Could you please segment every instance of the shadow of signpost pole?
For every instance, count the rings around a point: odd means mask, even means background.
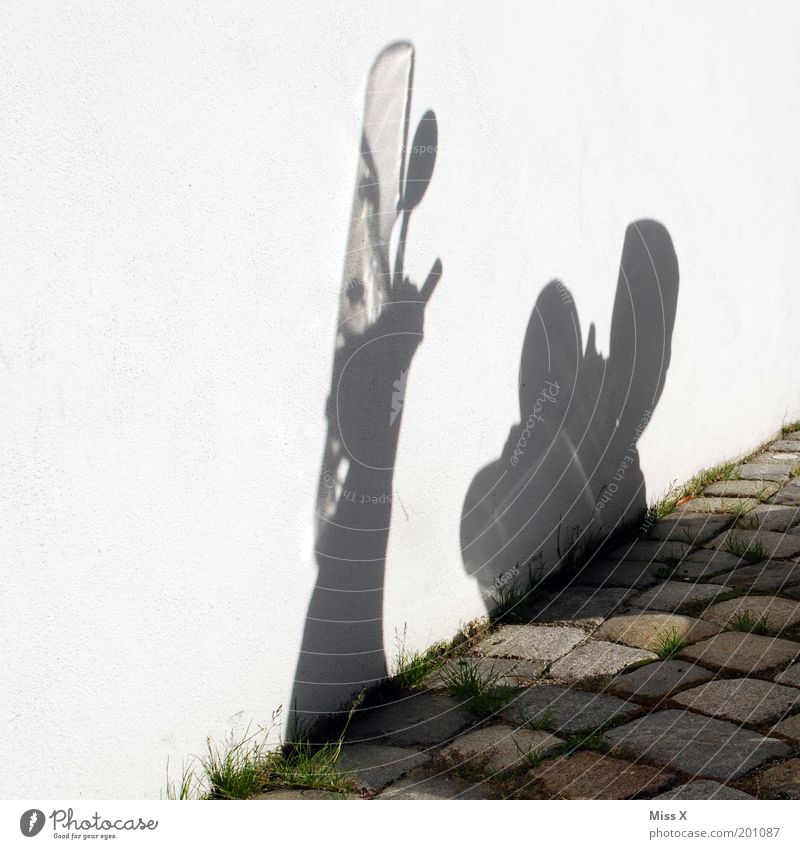
[[[315,523],[315,554],[319,572],[308,608],[292,698],[292,725],[301,727],[320,714],[348,708],[353,695],[387,676],[383,636],[383,594],[386,552],[392,512],[392,483],[406,384],[413,355],[422,340],[424,309],[443,270],[438,259],[420,290],[404,276],[404,256],[411,212],[421,202],[435,166],[437,127],[434,112],[426,112],[417,130],[406,167],[406,140],[412,81],[413,47],[405,42],[384,49],[373,65],[367,85],[363,131],[334,350],[331,389],[326,408],[328,425],[319,483]],[[403,216],[394,266],[389,261],[389,244],[398,216]]]

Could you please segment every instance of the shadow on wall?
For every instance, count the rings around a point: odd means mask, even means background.
[[[404,42],[387,47],[375,60],[367,84],[361,146],[339,307],[330,393],[326,408],[328,426],[319,481],[315,523],[315,553],[319,574],[309,603],[291,703],[290,724],[301,727],[317,715],[348,707],[354,694],[386,677],[382,616],[385,559],[392,509],[392,482],[407,378],[414,353],[422,340],[424,309],[443,271],[438,258],[423,286],[419,289],[403,275],[403,260],[410,215],[425,193],[435,162],[438,133],[435,115],[428,111],[420,121],[409,152],[406,147],[413,69],[413,46]],[[397,249],[393,264],[390,258],[390,239],[399,222]]]
[[[373,64],[367,84],[361,146],[336,330],[330,395],[325,409],[328,424],[319,482],[315,522],[315,554],[319,572],[308,608],[291,703],[290,725],[297,730],[322,713],[348,709],[354,694],[387,676],[382,624],[385,560],[392,513],[392,484],[406,385],[413,356],[423,337],[424,309],[443,271],[438,258],[420,289],[403,276],[403,259],[411,211],[419,204],[432,177],[439,129],[433,112],[423,115],[410,148],[407,143],[414,49],[406,42],[386,47]],[[567,288],[556,280],[544,288],[535,305],[524,342],[519,377],[520,422],[514,425],[499,458],[476,474],[467,494],[461,516],[461,542],[466,572],[476,579],[487,600],[510,567],[539,551],[550,556],[575,528],[604,532],[644,509],[647,500],[635,446],[661,395],[668,367],[678,292],[678,264],[667,229],[654,221],[637,221],[627,229],[614,308],[608,360],[596,353],[594,327],[590,328],[585,351],[575,305]],[[390,240],[399,229],[394,263],[390,256]]]
[[[620,523],[640,517],[646,507],[646,492],[636,446],[653,413],[663,389],[669,364],[679,285],[677,258],[668,231],[658,222],[643,219],[630,225],[626,232],[613,311],[609,351],[606,359],[595,350],[595,325],[590,325],[585,350],[573,297],[561,281],[550,282],[539,295],[530,318],[522,350],[519,377],[520,421],[513,425],[499,457],[476,474],[464,499],[461,521],[461,549],[466,572],[477,581],[488,609],[494,607],[491,598],[514,574],[516,568],[541,553],[542,576],[559,566],[559,558],[572,546],[586,544],[611,532]]]

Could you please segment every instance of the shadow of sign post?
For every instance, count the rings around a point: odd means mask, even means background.
[[[291,703],[293,725],[301,726],[320,714],[348,708],[354,694],[387,676],[383,636],[383,597],[386,551],[391,520],[393,475],[410,364],[423,336],[424,309],[443,271],[438,258],[420,289],[404,276],[404,255],[411,214],[423,198],[435,165],[438,133],[435,113],[426,112],[419,124],[409,156],[406,147],[413,72],[413,47],[406,42],[388,46],[375,60],[368,79],[356,183],[339,304],[330,393],[326,407],[327,427],[315,515],[315,551],[318,573],[308,608]],[[399,219],[400,229],[394,264],[390,259],[390,241]]]

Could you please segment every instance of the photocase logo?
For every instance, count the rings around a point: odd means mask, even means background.
[[[22,834],[26,836],[31,837],[38,835],[43,828],[45,823],[45,815],[40,809],[31,809],[24,812],[20,818],[20,829]]]
[[[405,395],[408,370],[400,372],[400,377],[393,382],[394,389],[392,394],[390,420],[389,424],[392,426],[402,410]]]

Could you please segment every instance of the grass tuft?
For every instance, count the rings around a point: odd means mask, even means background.
[[[768,553],[761,543],[753,540],[747,541],[734,537],[729,536],[725,542],[725,551],[750,563],[757,563],[768,559]]]
[[[552,733],[555,728],[555,718],[552,709],[548,708],[534,718],[524,722],[523,727],[530,730],[538,730]]]
[[[404,689],[414,689],[420,686],[426,677],[442,665],[446,658],[447,648],[446,644],[439,642],[434,644],[422,652],[408,650],[406,646],[407,634],[407,624],[403,630],[402,636],[396,633],[397,653],[392,664],[392,680],[400,687]]]
[[[773,630],[769,627],[766,616],[755,617],[747,611],[741,611],[733,615],[729,620],[727,624],[727,628],[732,631],[740,631],[765,636],[769,636],[773,634]]]
[[[443,669],[442,680],[453,696],[465,702],[465,708],[475,715],[482,717],[492,716],[503,708],[517,688],[498,684],[502,674],[494,671],[494,667],[487,673],[481,673],[476,663],[463,659]]]
[[[494,590],[489,592],[489,596],[495,605],[491,616],[492,622],[510,623],[523,621],[525,609],[528,603],[534,599],[539,590],[538,585],[541,580],[544,569],[543,562],[543,554],[540,552],[529,559],[527,566],[527,581],[521,577],[519,563],[513,569],[496,579]],[[534,568],[534,563],[538,562],[538,567]]]
[[[270,729],[260,728],[252,734],[249,726],[240,737],[232,732],[218,744],[208,738],[206,755],[194,759],[193,765],[184,764],[182,777],[179,787],[167,780],[166,799],[248,799],[265,790],[275,788],[325,789],[334,792],[354,791],[353,782],[336,767],[348,726],[364,695],[363,691],[353,703],[339,738],[334,742],[317,744],[297,733],[292,741],[273,749],[268,746],[268,732],[276,723],[280,714],[280,708],[273,715]]]
[[[674,626],[671,630],[660,632],[654,639],[649,649],[656,654],[660,660],[666,660],[672,657],[680,651],[684,645],[684,640],[679,634]]]
[[[585,750],[599,752],[605,752],[608,747],[608,743],[604,735],[597,731],[587,735],[573,735],[567,738],[561,748],[561,754],[568,755],[580,750]]]

